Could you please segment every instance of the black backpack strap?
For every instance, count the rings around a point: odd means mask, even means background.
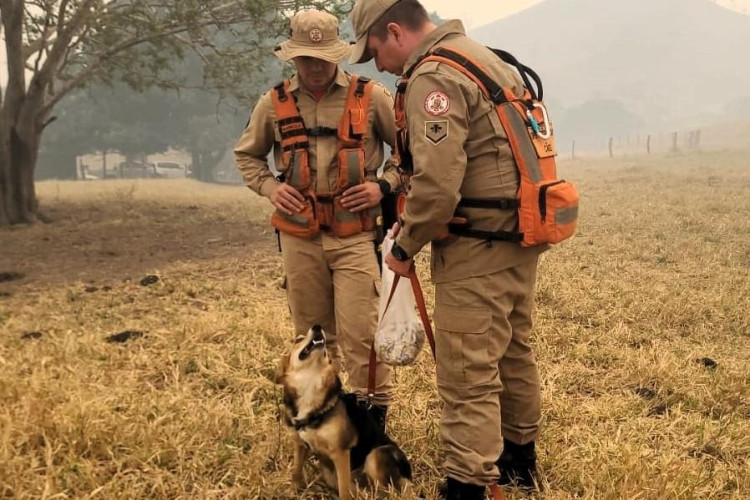
[[[535,71],[529,67],[519,62],[517,58],[508,52],[498,49],[487,47],[502,60],[516,69],[524,82],[525,87],[528,89],[534,99],[539,101],[543,100],[543,87],[541,79]],[[529,77],[533,80],[536,86],[536,90],[531,84]]]
[[[338,133],[338,129],[334,128],[322,126],[318,126],[310,128],[304,130],[309,137],[313,137],[336,136]]]
[[[507,101],[502,89],[494,80],[475,64],[463,56],[444,47],[438,47],[431,53],[452,60],[461,65],[473,74],[487,89],[493,102],[499,104]],[[543,100],[543,88],[541,80],[537,73],[529,67],[521,63],[511,54],[505,51],[488,47],[489,51],[490,50],[502,60],[516,69],[524,82],[524,86],[528,89],[534,100]],[[532,79],[536,86],[532,85]]]
[[[362,97],[364,94],[364,92],[366,84],[370,82],[372,80],[370,78],[363,76],[358,76],[356,81],[357,87],[355,91],[355,95],[358,97]]]
[[[523,241],[523,233],[506,231],[496,231],[498,232],[472,229],[462,224],[449,224],[449,232],[453,235],[489,241],[501,241],[519,243]]]
[[[282,102],[286,101],[287,97],[287,95],[284,86],[285,88],[286,81],[282,81],[273,87],[273,90],[277,93],[279,101]]]
[[[520,208],[520,201],[515,198],[478,199],[467,198],[463,198],[458,202],[458,207],[473,208],[498,209],[503,210],[514,210]]]
[[[437,47],[432,54],[452,60],[468,70],[481,82],[488,91],[490,99],[496,104],[507,102],[503,88],[494,81],[491,77],[475,64],[463,56],[444,47]]]

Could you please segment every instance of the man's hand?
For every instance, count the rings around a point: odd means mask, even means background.
[[[414,262],[413,257],[405,261],[400,261],[393,256],[390,252],[385,259],[386,264],[391,271],[401,276],[409,276],[413,272],[414,266]]]
[[[383,197],[380,187],[376,182],[367,181],[354,186],[346,190],[343,194],[341,201],[342,206],[352,212],[358,212],[375,206],[380,202]]]
[[[283,212],[289,215],[301,212],[304,207],[305,198],[300,193],[297,189],[285,183],[279,184],[271,195],[270,199],[274,207]]]

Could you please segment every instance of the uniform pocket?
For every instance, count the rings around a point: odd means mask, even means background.
[[[439,383],[449,385],[473,385],[484,381],[489,373],[497,372],[490,364],[489,343],[489,332],[492,320],[491,310],[485,308],[459,307],[436,304],[434,316],[436,326],[437,362],[437,377]]]
[[[341,203],[342,196],[335,196],[333,202],[333,224],[332,226],[333,234],[338,237],[348,237],[358,234],[363,231],[362,221],[359,213],[352,212],[342,206]]]

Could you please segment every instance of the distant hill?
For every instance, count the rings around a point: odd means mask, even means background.
[[[597,0],[547,0],[522,12],[474,30],[471,35],[485,44],[510,51],[543,76],[547,98],[560,123],[580,134],[599,135],[669,129],[682,129],[743,118],[739,109],[750,110],[750,16],[727,10],[707,0],[630,0],[617,2]]]

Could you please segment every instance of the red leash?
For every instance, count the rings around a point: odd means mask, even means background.
[[[412,267],[409,273],[408,277],[412,286],[416,303],[434,359],[436,359],[436,352],[434,335],[426,308],[422,289],[414,267]],[[368,390],[368,398],[373,398],[375,389],[376,367],[377,357],[373,340],[370,351]],[[506,500],[500,487],[496,483],[489,486],[493,500]],[[393,281],[388,299],[383,314],[387,311],[395,292],[396,288],[401,276],[396,274]]]
[[[493,500],[505,500],[505,498],[501,489],[497,484],[492,484],[489,488],[492,494],[492,496]]]
[[[413,266],[409,272],[408,277],[412,286],[415,299],[422,323],[433,355],[433,359],[436,359],[435,342],[434,335],[427,311],[421,286],[414,267]],[[373,398],[375,390],[376,370],[377,355],[375,351],[373,338],[370,351],[368,386],[368,397]],[[401,276],[396,273],[383,314],[388,310]]]

